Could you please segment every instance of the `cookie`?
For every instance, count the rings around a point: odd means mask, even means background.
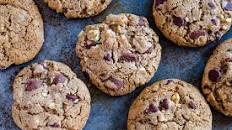
[[[212,41],[219,39],[230,29],[232,21],[232,2],[229,0],[154,0],[153,13],[156,25],[165,36],[167,38],[173,42],[181,46],[192,47],[198,47],[203,46],[207,44]]]
[[[12,115],[15,122],[22,130],[49,130],[53,129],[62,130],[81,130],[84,126],[88,118],[90,111],[90,95],[88,90],[85,84],[79,79],[76,76],[69,67],[61,63],[56,62],[52,61],[46,61],[34,64],[23,69],[17,76],[14,82],[13,87],[13,96]]]
[[[208,101],[214,108],[222,113],[227,116],[232,116],[232,94],[231,96],[232,90],[232,39],[231,39],[227,41],[226,41],[217,47],[216,49],[208,61],[207,65],[206,65],[203,77],[202,84],[202,90]]]
[[[43,44],[44,40],[44,36],[43,21],[38,9],[33,0],[0,0],[0,62],[0,70],[8,68],[10,65],[14,64],[16,65],[21,64],[27,62],[31,60],[37,55]]]
[[[133,103],[129,111],[128,120],[128,130],[212,130],[212,114],[210,109],[206,101],[197,88],[190,84],[176,79],[169,79],[167,80],[159,81],[144,90],[136,99]]]
[[[100,13],[107,8],[109,4],[110,4],[112,0],[44,0],[44,2],[48,4],[49,7],[55,10],[59,13],[63,13],[67,18],[84,18],[96,15]]]
[[[103,23],[92,25],[86,26],[84,30],[79,34],[76,50],[77,54],[80,59],[80,63],[84,72],[88,74],[90,79],[94,85],[104,92],[112,96],[119,96],[127,94],[133,91],[139,86],[144,84],[149,81],[157,70],[160,61],[161,55],[161,48],[158,37],[154,31],[149,27],[149,24],[146,18],[141,16],[137,16],[132,14],[122,14],[114,15],[110,14]]]

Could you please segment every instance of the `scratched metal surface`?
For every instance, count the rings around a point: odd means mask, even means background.
[[[195,49],[178,47],[163,37],[159,31],[155,28],[151,12],[152,6],[152,0],[114,0],[108,8],[108,9],[98,16],[86,19],[67,20],[63,15],[57,14],[51,10],[40,0],[35,0],[44,19],[45,27],[45,43],[39,55],[31,62],[17,66],[13,66],[6,70],[0,72],[0,130],[19,130],[13,121],[11,115],[12,93],[11,85],[16,74],[24,67],[30,64],[46,59],[54,60],[62,62],[70,66],[75,71],[79,78],[83,80],[88,86],[90,90],[92,98],[92,107],[91,114],[84,130],[126,130],[127,115],[129,107],[135,98],[142,90],[144,88],[158,80],[169,78],[178,78],[184,80],[197,86],[200,86],[201,79],[205,64],[212,51],[218,44],[232,36],[232,31],[226,34],[221,40],[204,47]],[[121,13],[123,12],[134,13],[134,14],[146,16],[148,18],[151,25],[160,36],[160,42],[163,48],[162,53],[162,60],[158,71],[152,80],[146,85],[138,89],[134,92],[126,96],[120,97],[110,97],[104,94],[92,86],[88,80],[80,70],[79,60],[76,58],[74,50],[77,38],[77,34],[83,29],[85,25],[101,22],[107,14],[114,13]],[[226,117],[212,109],[214,119],[213,124],[215,130],[232,130],[232,118]]]

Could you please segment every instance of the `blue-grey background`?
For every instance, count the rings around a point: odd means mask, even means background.
[[[144,88],[158,80],[169,78],[178,78],[184,80],[197,86],[200,86],[203,70],[208,58],[217,45],[228,38],[232,37],[232,31],[228,32],[220,41],[216,41],[204,47],[198,48],[184,48],[176,46],[166,39],[164,37],[157,29],[154,24],[151,11],[153,2],[152,0],[113,0],[108,9],[98,16],[84,19],[67,20],[62,14],[58,14],[51,10],[44,4],[42,0],[35,0],[44,19],[45,29],[45,41],[42,50],[34,60],[25,64],[17,66],[13,66],[6,70],[0,72],[0,130],[19,130],[13,121],[11,115],[12,93],[12,89],[11,87],[13,80],[18,72],[24,67],[30,64],[46,59],[54,60],[62,62],[71,67],[81,80],[82,79],[87,84],[90,90],[92,98],[92,107],[91,114],[84,130],[126,130],[127,115],[128,113],[129,107],[134,99],[142,90]],[[160,43],[162,47],[162,60],[158,71],[152,80],[146,85],[138,89],[134,92],[128,95],[121,97],[109,97],[94,87],[84,75],[81,71],[78,58],[75,55],[75,49],[77,37],[77,34],[87,25],[101,22],[105,17],[107,15],[111,13],[124,13],[122,12],[132,13],[147,17],[152,27],[160,37]],[[221,130],[232,130],[232,118],[226,117],[212,109],[214,121],[213,120],[214,129]]]

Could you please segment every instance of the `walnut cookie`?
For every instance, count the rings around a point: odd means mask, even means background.
[[[203,76],[202,85],[202,89],[204,94],[209,102],[214,108],[222,113],[227,116],[232,116],[232,94],[231,96],[232,90],[232,39],[231,39],[227,41],[226,41],[217,47],[208,61],[207,66],[206,64],[205,71]]]
[[[60,130],[81,130],[84,126],[88,118],[90,111],[90,95],[88,90],[85,84],[79,79],[76,76],[69,67],[61,63],[53,61],[46,61],[38,63],[29,66],[25,68],[19,73],[15,79],[13,86],[13,96],[12,115],[15,122],[21,130],[49,130],[53,129]]]
[[[84,30],[80,33],[78,38],[76,50],[77,54],[80,59],[80,61],[83,71],[87,73],[92,83],[102,91],[112,96],[121,96],[129,93],[136,89],[137,86],[143,85],[151,79],[156,71],[160,62],[161,56],[161,47],[159,44],[159,39],[155,32],[149,27],[149,24],[146,18],[141,16],[137,16],[132,14],[122,14],[114,15],[110,14],[112,15],[107,16],[105,21],[103,23],[92,25],[86,26]]]
[[[44,0],[44,2],[48,4],[49,7],[55,10],[59,13],[64,13],[64,15],[68,18],[84,18],[96,15],[100,13],[107,8],[109,4],[110,4],[112,0]]]
[[[165,80],[159,81],[149,87],[145,88],[142,93],[138,96],[131,106],[128,117],[128,130],[212,130],[212,114],[209,106],[204,98],[196,87],[190,84],[180,80],[174,79]]]
[[[0,70],[5,69],[14,64],[17,65],[27,62],[31,60],[37,55],[41,48],[43,44],[44,40],[44,34],[43,21],[38,9],[33,0],[0,0],[0,62]]]
[[[232,0],[154,0],[153,13],[156,25],[165,36],[166,37],[173,42],[181,46],[192,47],[198,47],[203,46],[207,44],[212,41],[219,39],[230,29],[232,22]]]

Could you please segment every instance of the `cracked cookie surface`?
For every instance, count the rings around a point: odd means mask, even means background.
[[[128,117],[128,130],[191,130],[212,130],[212,114],[210,109],[204,98],[201,94],[199,90],[192,85],[180,80],[174,79],[169,79],[167,80],[159,81],[149,87],[145,88],[145,89],[136,99],[133,103],[130,109]]]
[[[232,116],[232,94],[231,96],[232,90],[232,39],[226,41],[217,47],[216,49],[210,58],[205,68],[205,71],[203,76],[202,85],[203,92],[205,95],[207,99],[213,107],[222,113],[228,116]]]
[[[0,70],[8,68],[10,65],[15,64],[17,65],[20,64],[27,62],[31,60],[37,55],[43,44],[44,38],[44,34],[43,23],[42,18],[37,7],[33,1],[34,0],[0,0],[0,62]]]
[[[160,61],[161,55],[161,47],[158,42],[159,42],[158,36],[156,34],[149,26],[147,19],[141,16],[137,16],[132,14],[120,14],[116,15],[109,15],[103,23],[99,24],[92,25],[86,26],[84,30],[79,34],[76,51],[81,61],[80,61],[83,71],[86,72],[94,85],[104,92],[112,96],[119,96],[127,94],[131,92],[136,89],[139,85],[142,85],[149,81],[157,70]]]
[[[232,21],[232,1],[228,0],[154,0],[153,13],[154,18],[157,26],[166,37],[173,42],[181,46],[194,47],[204,46],[210,42],[219,39],[230,29]]]
[[[76,76],[69,67],[61,63],[53,61],[45,61],[43,62],[34,64],[27,67],[22,70],[17,76],[14,82],[13,87],[13,98],[12,115],[15,122],[21,129],[26,130],[49,130],[53,129],[60,130],[81,130],[84,126],[88,118],[90,111],[90,95],[88,90],[84,83],[79,79]]]
[[[109,4],[110,4],[112,0],[44,0],[44,2],[48,4],[49,7],[55,10],[59,13],[64,13],[64,15],[68,18],[83,18],[92,16],[96,15],[100,13],[107,8]]]

